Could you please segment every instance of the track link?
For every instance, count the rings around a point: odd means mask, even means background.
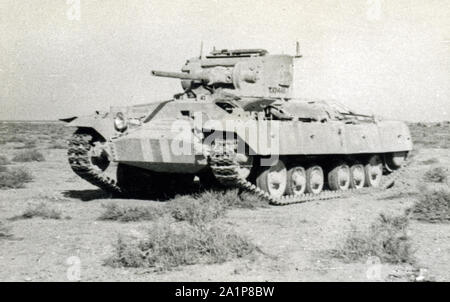
[[[380,186],[376,188],[350,189],[346,191],[324,191],[318,194],[312,194],[308,193],[300,195],[289,195],[278,198],[273,197],[267,192],[262,190],[249,181],[240,177],[238,172],[239,164],[236,160],[236,141],[216,140],[211,152],[210,163],[214,175],[221,184],[228,187],[235,187],[254,194],[274,205],[286,205],[305,202],[332,199],[349,196],[353,194],[366,194],[379,192],[392,187],[396,181],[400,180],[401,176],[404,175],[406,166],[410,165],[410,160],[406,161],[402,167],[389,175],[384,177]]]
[[[75,132],[69,141],[68,156],[69,163],[73,171],[79,176],[90,183],[106,191],[113,193],[122,193],[122,189],[118,186],[116,181],[108,176],[100,169],[92,163],[89,152],[92,147],[93,138],[90,134]]]

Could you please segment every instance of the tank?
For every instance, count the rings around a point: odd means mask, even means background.
[[[217,186],[233,187],[252,192],[276,204],[280,204],[335,197],[344,192],[392,186],[395,173],[405,165],[408,154],[413,148],[408,126],[402,121],[383,120],[374,116],[359,114],[330,102],[293,97],[293,68],[295,56],[269,54],[265,49],[224,49],[189,59],[179,72],[152,71],[153,76],[180,79],[183,91],[168,100],[132,106],[111,107],[109,112],[97,112],[91,116],[66,119],[68,126],[77,128],[69,141],[68,160],[74,172],[92,184],[110,192],[123,195],[170,194],[200,186],[206,188]]]

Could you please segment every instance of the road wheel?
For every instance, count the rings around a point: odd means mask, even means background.
[[[289,195],[296,195],[296,196],[304,194],[304,193],[306,189],[306,171],[303,167],[299,166],[289,169],[287,176],[287,186],[286,193]]]
[[[267,192],[272,196],[276,198],[283,196],[285,192],[287,185],[287,170],[284,164],[280,159],[274,165],[265,167],[261,167],[258,175],[256,179],[256,185],[261,189]]]
[[[309,167],[306,171],[306,192],[309,193],[317,194],[321,192],[323,188],[324,184],[324,175],[323,170],[320,166],[316,165]]]
[[[364,187],[366,180],[365,169],[363,165],[358,163],[357,164],[353,164],[350,168],[350,178],[351,176],[350,183],[350,188],[355,189],[360,189]]]
[[[365,185],[369,187],[379,187],[381,183],[382,176],[383,170],[383,165],[381,159],[378,155],[375,155],[370,157],[370,158],[365,166]]]
[[[337,190],[343,191],[348,190],[350,186],[350,169],[348,165],[346,164],[340,164],[336,166],[328,173],[328,184],[331,190],[332,190],[339,191]]]

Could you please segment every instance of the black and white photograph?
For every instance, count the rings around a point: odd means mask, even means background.
[[[450,282],[450,0],[71,0],[0,0],[0,282],[193,282],[166,293],[175,297],[270,297],[280,293],[277,282]],[[241,284],[236,286],[196,287],[196,282],[216,284],[223,282]]]

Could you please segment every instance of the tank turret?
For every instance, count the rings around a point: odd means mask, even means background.
[[[151,71],[154,76],[174,78],[181,79],[183,89],[187,92],[191,91],[203,93],[207,92],[214,93],[219,89],[222,91],[233,94],[239,97],[263,97],[290,98],[292,95],[293,85],[293,56],[285,55],[269,55],[267,51],[262,49],[239,49],[235,50],[228,50],[212,51],[208,56],[189,59],[183,67],[181,72]]]

